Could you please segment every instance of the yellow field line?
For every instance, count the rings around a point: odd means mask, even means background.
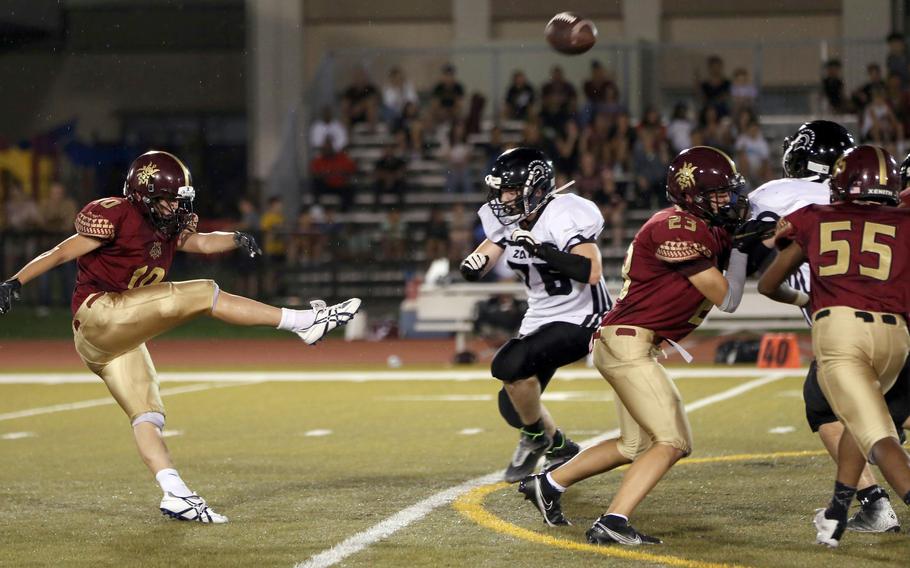
[[[462,514],[480,525],[501,534],[509,535],[527,541],[559,548],[593,553],[616,558],[688,568],[746,568],[740,565],[723,564],[687,559],[672,556],[647,553],[628,548],[600,546],[554,537],[519,527],[492,514],[485,509],[483,503],[486,497],[491,493],[510,486],[507,482],[501,482],[479,487],[463,495],[454,501],[453,507]],[[789,458],[826,455],[824,450],[793,451],[753,454],[741,454],[685,459],[678,463],[691,465],[782,458]]]

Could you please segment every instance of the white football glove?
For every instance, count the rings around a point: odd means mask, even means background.
[[[467,256],[462,262],[460,266],[460,270],[464,278],[469,281],[475,281],[479,280],[485,267],[489,261],[489,256],[485,254],[474,252]]]
[[[540,244],[530,231],[518,228],[514,230],[511,235],[511,239],[515,244],[524,248],[528,252],[535,256],[540,245]]]

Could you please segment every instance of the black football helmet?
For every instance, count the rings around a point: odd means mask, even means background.
[[[167,238],[175,237],[196,221],[192,205],[195,195],[190,171],[180,159],[168,152],[152,150],[134,159],[129,169],[123,187],[123,194],[146,215],[154,226]],[[160,199],[175,200],[178,207],[171,213],[164,213],[157,205]]]
[[[803,178],[813,176],[819,176],[824,179],[830,177],[832,168],[836,160],[847,150],[855,146],[854,138],[842,125],[826,120],[815,120],[801,125],[793,136],[785,138],[783,146],[782,165],[785,177],[792,178]]]
[[[518,147],[502,153],[496,160],[490,172],[485,178],[485,182],[489,189],[487,201],[492,212],[503,225],[509,225],[527,218],[539,210],[550,198],[555,186],[555,171],[551,161],[541,150],[525,147]],[[503,190],[518,190],[517,196],[503,203],[502,198]]]
[[[910,180],[910,153],[904,159],[900,166],[900,173],[901,185],[902,189],[906,189]]]

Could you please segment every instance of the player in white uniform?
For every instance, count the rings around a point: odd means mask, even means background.
[[[819,120],[802,124],[792,138],[786,138],[782,162],[785,178],[770,181],[750,193],[751,220],[734,239],[736,246],[750,255],[750,266],[764,265],[772,251],[770,241],[761,242],[761,237],[772,233],[779,219],[810,204],[829,204],[831,199],[828,180],[835,162],[843,152],[855,145],[853,138],[841,125],[826,120]],[[890,532],[899,530],[900,525],[884,489],[879,486],[867,464],[861,477],[857,495],[862,508],[848,521],[848,529],[861,532]],[[818,384],[816,364],[813,360],[804,385],[804,398],[807,420],[813,432],[817,432],[829,453],[836,462],[838,445],[844,430],[824,396]],[[886,398],[899,432],[910,411],[908,399],[907,372],[905,367],[898,382]],[[792,288],[806,295],[810,293],[809,265],[805,262],[786,281]],[[809,326],[811,321],[805,306],[802,310]]]
[[[530,148],[516,148],[499,155],[486,181],[490,189],[490,198],[478,212],[487,239],[461,263],[461,272],[468,281],[478,281],[504,254],[506,262],[528,287],[528,307],[517,338],[513,338],[498,351],[491,365],[491,374],[505,384],[499,395],[500,413],[510,425],[520,430],[520,442],[505,473],[505,481],[516,482],[530,474],[541,457],[547,454],[545,469],[556,467],[577,454],[580,448],[559,430],[550,414],[540,401],[541,394],[559,367],[575,362],[588,354],[592,335],[604,315],[612,306],[602,275],[601,255],[597,242],[605,221],[593,202],[573,194],[556,194],[554,166],[543,152]]]

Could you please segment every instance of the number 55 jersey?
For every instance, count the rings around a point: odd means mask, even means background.
[[[540,259],[532,257],[525,249],[510,240],[511,232],[518,228],[518,224],[503,225],[493,213],[488,204],[484,204],[478,212],[487,239],[504,248],[504,260],[517,274],[528,288],[528,308],[519,331],[520,336],[528,335],[547,323],[566,322],[594,329],[612,306],[603,278],[595,285],[578,282],[563,275]],[[530,231],[541,246],[553,246],[564,252],[570,252],[573,247],[583,243],[596,243],[604,224],[602,213],[593,202],[573,194],[555,195],[544,207]]]

